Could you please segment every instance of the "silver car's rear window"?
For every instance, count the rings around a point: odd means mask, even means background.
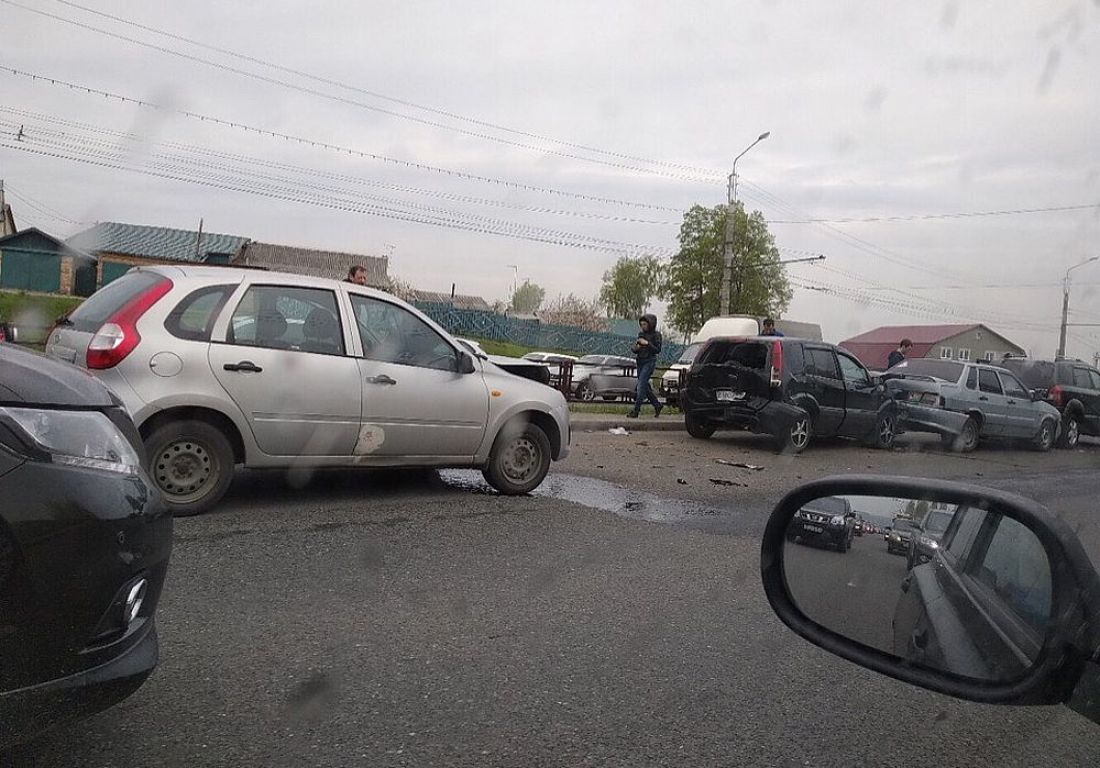
[[[91,333],[96,333],[104,323],[130,301],[147,289],[166,278],[155,273],[139,271],[127,273],[96,292],[72,312],[68,319],[76,330]]]

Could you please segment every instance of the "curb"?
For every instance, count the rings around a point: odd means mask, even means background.
[[[581,419],[571,418],[571,428],[573,432],[603,432],[620,426],[631,432],[654,431],[666,432],[683,431],[685,427],[683,419],[678,417],[672,417],[656,418],[643,416],[637,419],[610,416],[605,419]]]

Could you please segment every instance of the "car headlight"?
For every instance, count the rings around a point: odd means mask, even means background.
[[[835,515],[830,520],[830,525],[835,526],[840,526],[844,524],[844,517],[839,515]]]
[[[0,407],[0,417],[6,417],[18,427],[35,446],[50,455],[52,462],[129,474],[137,473],[141,461],[134,448],[111,420],[100,411],[71,411]]]
[[[934,549],[938,549],[939,544],[935,540],[925,536],[921,536],[920,541],[921,545],[927,548]]]
[[[900,535],[896,534],[891,534],[890,536],[891,540],[895,541],[900,543],[901,539]]]

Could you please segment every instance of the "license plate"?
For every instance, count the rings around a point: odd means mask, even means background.
[[[716,393],[716,399],[719,401],[730,402],[745,400],[746,393],[742,391],[718,390]]]
[[[806,524],[802,527],[807,531],[818,534],[823,533],[823,527],[815,525]]]

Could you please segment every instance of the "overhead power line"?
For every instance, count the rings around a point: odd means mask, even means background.
[[[392,96],[284,65],[211,44],[66,0],[55,0],[60,4],[171,39],[274,70],[392,103],[486,128],[583,151],[635,162],[666,167],[692,173],[722,179],[724,175],[714,170],[670,161],[643,157],[552,137],[534,132],[518,129]]]
[[[198,121],[281,139],[303,145],[418,170],[525,191],[573,198],[594,202],[621,206],[682,213],[682,209],[649,203],[609,198],[474,174],[413,161],[395,158],[367,151],[334,144],[320,140],[284,133],[191,111],[158,104],[152,102],[94,88],[6,66],[0,64],[0,70],[15,75],[29,78],[33,81],[44,83],[105,97],[144,108],[177,114]],[[20,114],[19,109],[7,108],[11,114]],[[26,115],[37,116],[32,111]]]
[[[84,136],[48,135],[33,126],[25,131],[22,140],[0,137],[0,146],[10,149],[197,184],[280,199],[419,223],[615,253],[647,253],[668,256],[672,250],[664,247],[621,242],[577,233],[555,230],[375,196],[369,196],[292,180],[259,176],[253,172],[216,165],[212,162],[200,163],[184,158],[158,155],[151,160],[152,167],[140,167],[126,159],[135,154],[113,143]]]
[[[896,215],[869,217],[784,219],[769,219],[768,224],[802,224],[845,223],[896,222],[959,219],[1060,212],[1064,212],[1100,209],[1100,202],[1061,206],[983,211],[930,214]]]
[[[642,174],[669,178],[684,181],[712,184],[720,183],[720,178],[715,176],[702,176],[629,164],[613,160],[603,160],[545,147],[537,146],[406,114],[354,99],[323,92],[316,89],[250,71],[141,40],[10,0],[0,0],[4,3],[38,15],[162,53],[251,79],[290,90],[439,129],[536,152]]]
[[[19,192],[6,181],[4,191],[34,210],[39,214],[56,221],[74,225],[81,225],[89,223],[75,220],[65,216],[53,208],[35,199],[24,193]]]

